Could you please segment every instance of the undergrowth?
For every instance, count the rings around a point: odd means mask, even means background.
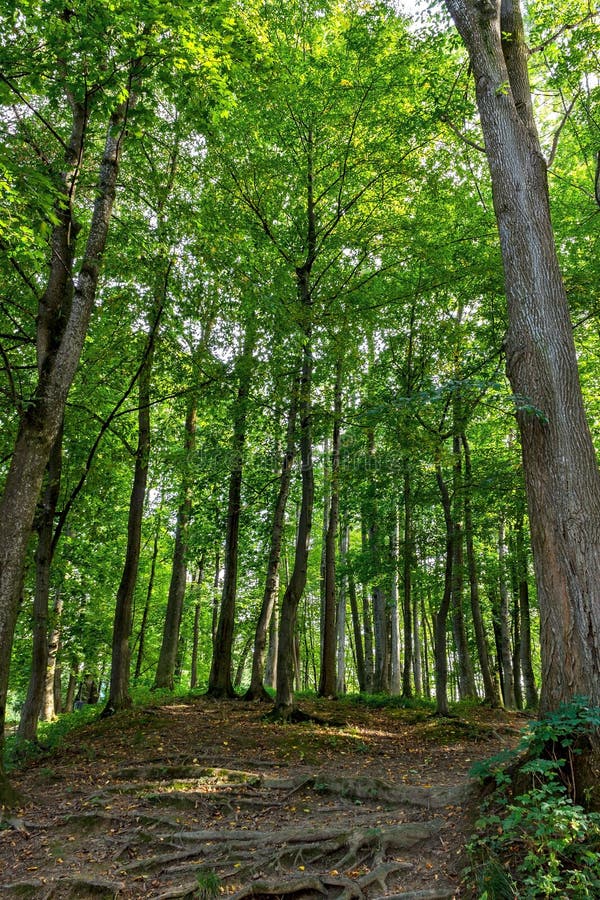
[[[542,898],[570,898],[577,900],[600,897],[600,814],[586,811],[576,794],[574,774],[577,760],[587,736],[600,729],[600,709],[589,706],[585,698],[577,698],[528,728],[519,746],[475,766],[471,773],[485,781],[493,780],[496,789],[485,804],[468,847],[471,863],[465,874],[466,881],[476,890],[479,900],[536,900]],[[515,773],[527,789],[515,796],[513,786]]]

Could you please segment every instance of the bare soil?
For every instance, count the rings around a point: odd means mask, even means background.
[[[264,704],[196,698],[123,713],[78,729],[59,750],[13,774],[13,784],[25,799],[22,809],[9,813],[0,826],[0,893],[7,896],[39,898],[166,898],[261,897],[421,900],[468,897],[470,885],[460,882],[476,796],[468,772],[473,763],[516,743],[525,721],[520,715],[475,707],[452,719],[437,719],[424,709],[378,708],[338,701],[303,701],[302,709],[323,721],[289,725],[266,722]]]

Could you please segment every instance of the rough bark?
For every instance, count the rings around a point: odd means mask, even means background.
[[[265,655],[270,624],[277,600],[279,587],[279,570],[284,529],[286,507],[289,494],[295,451],[298,398],[298,381],[294,379],[287,418],[286,441],[279,482],[279,488],[274,510],[271,531],[270,549],[261,608],[255,631],[251,679],[250,685],[243,699],[248,700],[271,700],[264,686],[265,674]]]
[[[452,626],[457,657],[459,690],[461,699],[475,699],[477,695],[472,664],[467,637],[463,607],[464,581],[464,534],[462,523],[464,492],[460,435],[455,433],[452,440],[453,464],[453,501],[452,505],[453,531],[452,600]],[[453,397],[454,428],[461,421],[460,399],[456,390]]]
[[[243,458],[246,436],[246,425],[249,395],[254,364],[253,356],[256,339],[256,321],[252,315],[247,324],[242,351],[236,367],[238,386],[233,418],[232,453],[232,464],[229,481],[223,584],[216,635],[207,692],[211,697],[234,697],[235,693],[232,681],[232,655],[235,619],[237,581],[239,529],[240,525]]]
[[[357,678],[359,685],[359,691],[363,693],[367,692],[367,684],[365,668],[365,655],[363,643],[363,636],[361,626],[361,620],[358,603],[355,578],[351,563],[348,572],[348,592],[349,600],[356,661]]]
[[[527,68],[527,50],[518,0],[446,0],[447,6],[468,49],[491,177],[504,269],[508,314],[506,349],[507,372],[517,404],[541,625],[542,682],[541,711],[549,711],[576,695],[586,695],[597,706],[600,702],[600,475],[583,404],[567,298],[560,271],[550,217],[546,165],[541,152],[533,116]]]

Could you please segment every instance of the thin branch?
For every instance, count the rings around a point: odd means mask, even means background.
[[[469,138],[464,134],[452,123],[448,117],[445,114],[441,116],[441,121],[444,122],[457,137],[465,143],[481,153],[485,153],[485,148],[481,145]]]
[[[538,45],[528,50],[530,54],[541,52],[563,34],[568,31],[573,30],[588,21],[596,17],[597,13],[596,11],[591,10],[588,14],[578,21],[571,23],[567,23],[560,27],[559,29]]]
[[[547,168],[551,167],[556,156],[560,136],[565,125],[568,120],[577,100],[581,94],[581,90],[577,91],[568,107],[564,108],[564,114],[556,130],[554,135],[550,152],[547,162]],[[563,108],[564,106],[564,98],[563,100]],[[561,93],[561,100],[562,98],[562,91]]]
[[[31,111],[35,117],[39,119],[46,128],[55,138],[67,152],[67,145],[62,137],[37,109],[30,104],[24,96],[11,82],[12,81],[0,72],[0,80],[4,82],[9,88]]]

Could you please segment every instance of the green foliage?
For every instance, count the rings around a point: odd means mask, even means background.
[[[219,894],[221,887],[221,882],[219,876],[211,870],[205,869],[199,869],[196,873],[196,878],[198,887],[194,895],[197,900],[211,900]]]
[[[476,823],[476,830],[468,847],[473,862],[465,874],[476,883],[480,900],[552,898],[557,896],[578,899],[598,897],[600,890],[600,814],[587,811],[574,800],[573,759],[580,751],[576,743],[600,727],[600,709],[589,706],[584,698],[576,698],[572,703],[563,705],[532,726],[516,750],[502,754],[474,768],[472,773],[481,778],[494,777],[498,789],[486,805],[485,814]],[[518,768],[518,778],[524,775],[531,779],[531,788],[516,796],[511,795],[514,773],[507,770],[505,764],[524,752],[528,755]]]

